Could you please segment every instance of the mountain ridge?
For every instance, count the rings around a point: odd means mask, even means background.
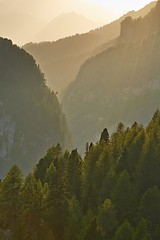
[[[124,15],[120,19],[88,33],[74,36],[59,40],[55,42],[48,42],[44,43],[36,44],[31,43],[24,46],[24,49],[32,55],[33,55],[37,62],[40,66],[45,75],[48,80],[47,84],[52,88],[56,90],[61,92],[65,89],[67,85],[75,79],[80,67],[87,59],[105,49],[105,43],[111,41],[119,36],[120,32],[120,22],[128,15]],[[137,12],[130,12],[129,15],[132,13],[136,17],[140,15],[144,16],[149,10],[155,6],[156,2],[153,2],[141,10]],[[56,81],[53,81],[52,76],[55,76]],[[104,47],[100,48],[104,43]]]
[[[92,29],[97,27],[98,24],[82,15],[78,14],[75,12],[70,12],[66,13],[63,13],[52,20],[40,31],[34,39],[35,39],[35,42],[50,41],[54,41],[77,34],[79,34],[87,32]]]
[[[160,47],[159,49],[160,34],[159,1],[154,9],[152,9],[149,14],[142,18],[133,20],[128,16],[121,24],[121,33],[115,45],[115,46],[109,48],[96,56],[89,59],[83,64],[77,76],[76,80],[72,83],[70,85],[66,91],[62,102],[66,114],[67,114],[70,125],[72,127],[73,135],[77,137],[78,141],[77,145],[79,146],[83,143],[83,147],[86,142],[91,140],[90,137],[95,129],[101,129],[107,126],[111,132],[120,120],[129,126],[133,118],[137,121],[141,122],[145,124],[157,108],[159,108],[160,103],[158,99],[159,89],[160,84],[159,79],[160,74],[158,62],[160,58]],[[78,118],[78,122],[74,121]]]

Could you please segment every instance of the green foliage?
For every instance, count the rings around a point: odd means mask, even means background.
[[[102,153],[104,145],[100,143],[95,146],[91,146],[89,151],[87,155],[83,164],[83,170],[82,180],[83,178],[82,185],[82,201],[84,213],[89,208],[94,212],[95,212],[98,206],[98,200],[99,184],[98,177],[96,169],[96,165],[97,161]]]
[[[82,168],[82,160],[80,156],[77,151],[77,149],[76,149],[72,151],[69,157],[66,162],[65,167],[65,178],[67,187],[67,191],[72,195],[70,196],[74,196],[78,199],[80,199],[81,195],[81,186]]]
[[[35,177],[31,174],[29,174],[26,178],[24,184],[22,188],[21,195],[23,202],[23,207],[26,214],[29,212],[37,213],[41,213],[40,212],[42,205],[43,193],[43,189],[40,180],[37,181]]]
[[[18,208],[19,204],[19,200],[18,202],[20,196],[20,192],[22,184],[22,174],[19,168],[15,165],[10,169],[10,170],[5,178],[2,182],[1,189],[1,193],[2,199],[9,201],[9,206],[12,208]]]
[[[141,200],[140,209],[140,216],[142,216],[148,223],[150,232],[154,234],[152,235],[153,239],[158,239],[160,236],[159,226],[160,224],[160,191],[156,185],[155,187],[151,188],[149,188],[145,194],[143,196]]]
[[[21,227],[23,230],[23,232],[21,236],[22,239],[26,240],[29,238],[35,240],[41,239],[45,236],[44,235],[43,231],[45,230],[41,227],[42,218],[43,202],[43,189],[40,181],[35,179],[35,177],[31,174],[29,174],[26,178],[21,191],[21,199],[23,203],[23,206],[21,206],[21,215],[22,213],[21,220]]]
[[[43,239],[46,240],[54,240],[53,234],[51,229],[47,234],[45,238]]]
[[[133,228],[127,220],[121,225],[120,225],[115,235],[115,240],[133,240],[133,236],[134,232]]]
[[[52,161],[47,171],[47,178],[49,189],[48,196],[46,200],[46,207],[48,210],[46,214],[46,219],[49,225],[51,225],[55,239],[59,239],[60,237],[61,239],[64,234],[64,230],[65,232],[68,210],[68,203],[66,197],[66,188],[65,184],[64,177],[61,171],[58,171],[55,167],[53,162]]]
[[[160,116],[158,110],[146,128],[136,123],[127,129],[120,123],[117,129],[110,137],[106,143],[104,140],[98,142],[87,147],[87,153],[82,160],[76,148],[73,152],[63,151],[60,145],[52,146],[44,157],[40,159],[33,173],[31,173],[23,180],[21,172],[15,165],[0,183],[0,236],[3,240],[4,234],[9,234],[13,240],[78,240],[108,240],[112,239],[117,240],[156,240],[160,238],[160,202],[159,169],[160,162],[159,158],[160,154],[159,141],[160,130],[159,128]]]
[[[106,238],[109,239],[111,238],[114,231],[115,231],[116,223],[116,214],[115,209],[110,199],[107,199],[103,204],[100,209],[99,212],[98,220],[100,225],[101,226],[103,231],[105,232],[103,233]]]
[[[36,168],[34,174],[37,179],[40,179],[42,183],[45,183],[46,179],[46,173],[48,168],[49,168],[51,163],[53,163],[58,167],[60,156],[61,158],[62,153],[62,149],[60,145],[60,144],[55,145],[57,146],[51,146],[53,147],[49,148],[45,156],[42,159],[41,158],[39,162],[36,166]]]
[[[74,196],[73,197],[69,202],[68,214],[67,221],[67,225],[68,227],[66,228],[65,239],[68,240],[77,240],[81,239],[82,234],[83,230],[82,221],[82,216],[83,216],[81,208],[79,203]]]
[[[1,214],[0,217],[0,222],[1,228],[5,231],[10,230],[13,234],[14,232],[14,238],[12,239],[19,239],[19,229],[20,219],[21,213],[20,215],[20,210],[22,203],[20,196],[23,181],[22,178],[22,174],[19,168],[15,165],[10,169],[10,170],[5,178],[2,182],[0,194],[0,210]]]
[[[85,236],[83,240],[101,240],[102,238],[102,234],[100,228],[98,227],[96,218],[92,220],[88,228]]]
[[[123,146],[123,149],[121,154],[118,160],[117,165],[116,167],[117,171],[122,171],[126,169],[133,178],[135,178],[135,176],[137,165],[137,160],[140,158],[143,147],[145,135],[144,129],[142,125],[139,125],[135,122],[132,126],[130,130],[123,134],[125,139],[125,146]]]
[[[113,203],[116,207],[117,213],[117,217],[120,221],[121,220],[125,218],[129,218],[134,213],[136,205],[136,192],[134,184],[130,181],[130,178],[127,172],[128,171],[123,171],[118,178],[115,187],[113,188],[112,195]]]
[[[149,231],[146,220],[145,219],[141,219],[141,220],[138,225],[135,233],[134,240],[150,240],[151,238],[150,233],[149,235]]]
[[[105,128],[101,134],[100,141],[103,141],[107,143],[109,139],[109,134],[107,129]]]

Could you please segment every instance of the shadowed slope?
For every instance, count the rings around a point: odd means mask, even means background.
[[[47,83],[49,86],[57,91],[63,91],[67,85],[75,79],[80,67],[84,62],[87,58],[106,49],[108,47],[105,43],[110,41],[118,37],[120,33],[120,23],[124,20],[126,16],[131,16],[135,18],[146,15],[149,11],[149,10],[155,6],[155,1],[144,8],[137,12],[132,11],[125,15],[119,19],[98,29],[92,31],[88,33],[80,35],[77,35],[56,41],[57,42],[49,42],[37,44],[33,44],[31,43],[24,46],[24,49],[32,55],[33,55],[37,62],[39,64],[47,79]]]
[[[0,38],[0,53],[1,51],[0,60],[0,161],[1,167],[0,174],[3,174],[9,167],[15,163],[19,165],[26,172],[34,165],[37,160],[45,151],[52,144],[59,142],[64,147],[68,141],[68,132],[66,122],[55,94],[49,90],[45,83],[44,77],[35,63],[35,59],[23,50],[12,44],[10,40]]]
[[[159,95],[160,93],[160,70],[159,66],[160,56],[160,1],[157,5],[146,17],[134,20],[128,16],[121,24],[121,34],[115,46],[108,49],[95,57],[87,60],[81,68],[76,79],[68,88],[63,99],[63,104],[75,137],[79,146],[91,140],[91,136],[96,132],[98,133],[101,129],[107,126],[111,130],[120,120],[128,125],[132,122],[132,118],[145,124],[154,112],[160,105]]]

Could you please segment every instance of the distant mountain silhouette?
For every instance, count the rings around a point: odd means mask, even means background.
[[[134,20],[130,17],[128,17],[122,21],[120,35],[114,46],[109,48],[98,55],[89,59],[84,63],[79,72],[75,81],[70,85],[66,91],[62,102],[78,146],[84,146],[87,141],[91,141],[92,137],[96,130],[98,136],[99,130],[106,127],[111,131],[113,130],[119,121],[123,122],[127,125],[131,124],[133,120],[146,124],[149,120],[157,108],[160,108],[160,69],[159,65],[160,59],[160,1],[158,1],[156,7],[151,10],[149,14],[142,18]]]
[[[68,12],[70,13],[65,13],[59,16],[54,19],[41,30],[37,35],[34,40],[35,40],[35,42],[49,41],[53,41],[66,37],[74,35],[80,33],[84,33],[89,31],[97,27],[98,25],[97,23],[93,21],[88,19],[82,15],[80,15],[74,12]]]
[[[16,164],[23,169],[26,174],[36,162],[44,153],[48,147],[59,142],[64,148],[68,142],[69,136],[67,126],[64,114],[62,112],[56,96],[53,91],[52,93],[45,84],[44,77],[32,56],[31,56],[23,50],[12,44],[10,40],[0,38],[0,118],[0,177],[14,164]]]
[[[26,43],[31,41],[37,32],[41,31],[40,30],[46,23],[28,14],[23,13],[9,12],[2,12],[0,9],[0,35],[1,37],[5,37],[11,39],[12,39],[13,42],[19,45],[23,45]]]
[[[154,7],[156,3],[154,2],[148,5],[139,11],[133,11],[126,14],[119,19],[113,22],[102,27],[84,34],[77,35],[59,40],[55,42],[46,42],[38,44],[33,44],[31,43],[24,46],[24,49],[31,54],[32,54],[40,66],[45,75],[47,79],[47,84],[53,89],[60,91],[64,90],[67,85],[75,79],[78,72],[81,66],[86,59],[104,50],[113,44],[111,42],[108,46],[108,42],[118,37],[120,33],[120,23],[128,16],[132,16],[132,18],[142,17],[148,13],[150,9]]]

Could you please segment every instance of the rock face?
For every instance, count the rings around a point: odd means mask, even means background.
[[[69,136],[65,119],[55,94],[49,90],[45,83],[43,75],[32,57],[22,49],[12,44],[10,40],[0,38],[0,43],[0,118],[0,173],[1,177],[13,164],[16,164],[24,170],[26,174],[44,153],[48,147],[59,142],[64,148],[69,140]]]
[[[122,21],[121,25],[121,29],[120,36],[122,40],[133,41],[139,40],[137,41],[143,40],[147,38],[157,32],[157,31],[160,27],[160,1],[158,1],[155,7],[156,8],[151,9],[150,13],[145,17],[142,19],[141,17],[137,19],[132,19],[131,17],[127,17]]]
[[[1,139],[0,146],[0,160],[5,159],[7,160],[5,161],[9,161],[9,157],[13,144],[14,137],[15,131],[15,123],[11,121],[10,117],[6,115],[4,111],[2,109],[0,116],[1,114],[0,123],[0,141]]]
[[[132,17],[128,16],[130,17],[127,17],[122,21],[121,26],[121,38],[133,37],[133,22]]]
[[[107,49],[107,50],[93,58],[89,59],[84,63],[79,72],[76,79],[68,88],[63,99],[64,110],[65,110],[78,146],[83,146],[83,150],[87,141],[91,141],[95,132],[99,133],[103,128],[107,127],[111,132],[120,121],[129,126],[135,120],[145,124],[149,121],[151,117],[157,108],[160,108],[160,101],[159,97],[160,91],[160,69],[159,65],[160,59],[160,12],[159,1],[155,8],[147,15],[143,18],[133,20],[129,17],[124,20],[121,25],[121,32],[116,46]],[[97,139],[95,134],[95,141]]]

